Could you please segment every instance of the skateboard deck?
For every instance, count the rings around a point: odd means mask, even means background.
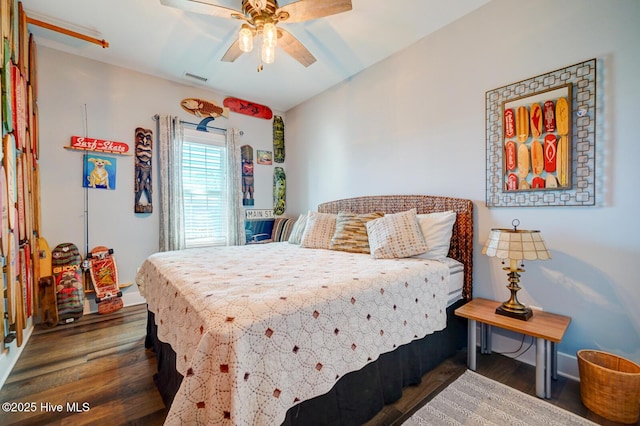
[[[241,170],[242,180],[243,206],[254,206],[254,173],[253,152],[253,148],[249,145],[243,145],[241,148],[241,162],[242,172]]]
[[[530,125],[531,133],[533,137],[537,138],[541,136],[543,131],[543,122],[542,109],[538,103],[532,103],[530,111]]]
[[[56,289],[56,299],[59,319],[58,324],[65,324],[78,320],[82,317],[84,308],[84,298],[81,274],[81,266],[82,260],[77,247],[71,243],[60,243],[52,250],[52,272]]]
[[[52,327],[58,324],[58,319],[56,297],[54,281],[52,274],[52,256],[50,247],[46,239],[42,237],[36,238],[34,257],[34,281],[38,287],[38,310],[40,323],[47,327]]]
[[[526,142],[529,136],[529,112],[525,106],[521,106],[517,108],[516,126],[516,130],[517,138],[519,142]]]
[[[274,167],[274,181],[273,185],[274,197],[274,215],[281,215],[285,212],[286,208],[286,176],[283,167]]]
[[[244,100],[232,97],[226,97],[223,102],[223,106],[229,108],[229,110],[238,113],[258,118],[266,119],[270,120],[273,116],[273,111],[267,106]]]
[[[39,313],[40,324],[46,327],[53,327],[57,325],[59,321],[57,307],[55,285],[53,276],[50,275],[41,277],[38,282],[38,295],[40,308]]]
[[[285,160],[285,146],[284,127],[284,123],[281,116],[275,116],[273,122],[273,137],[274,159],[275,163],[283,163]]]
[[[1,225],[0,236],[1,242],[0,246],[3,256],[6,256],[8,252],[9,226],[9,207],[7,189],[7,184],[5,171],[3,166],[0,166],[0,203]]]
[[[25,202],[24,170],[23,165],[24,155],[20,154],[17,158],[16,169],[16,185],[17,205],[18,217],[17,215],[19,240],[24,241],[26,237],[26,225]]]
[[[508,141],[505,145],[506,170],[511,171],[516,169],[517,164],[516,147],[516,143],[513,141]]]
[[[2,114],[4,130],[8,133],[13,131],[13,123],[12,116],[13,118],[12,106],[13,102],[12,97],[12,82],[11,67],[10,46],[9,41],[5,38],[3,43],[4,59],[1,70],[2,76],[2,101],[3,107]]]
[[[517,190],[518,188],[518,178],[516,174],[512,173],[508,175],[507,182],[507,190]]]
[[[556,107],[555,114],[557,130],[559,135],[563,136],[568,134],[569,128],[569,107],[567,99],[563,97],[564,98],[559,98],[556,102]]]
[[[548,133],[554,132],[556,130],[555,117],[555,109],[554,104],[552,100],[549,100],[544,103],[544,121],[545,131]]]
[[[566,187],[568,184],[568,178],[567,174],[568,170],[568,139],[566,135],[560,137],[557,148],[556,166],[558,182],[560,187]]]
[[[118,272],[113,250],[103,246],[98,246],[93,248],[87,256],[90,263],[90,276],[96,295],[95,299],[98,309],[98,314],[106,314],[117,311],[123,307],[122,293],[119,289],[118,282]]]
[[[532,183],[532,187],[535,189],[541,189],[545,188],[545,179],[539,176],[537,176],[533,178]]]
[[[2,291],[2,294],[0,294],[0,353],[4,353],[4,348],[5,330],[4,326],[5,322],[5,308],[4,297],[4,293],[5,283],[3,277],[0,281],[0,291]],[[4,258],[0,258],[0,265],[4,266]]]
[[[528,147],[524,144],[520,144],[518,148],[517,155],[517,164],[518,174],[521,179],[525,179],[528,175],[530,171],[530,162],[529,151]]]
[[[51,250],[48,243],[46,239],[40,236],[37,241],[38,243],[38,257],[39,261],[40,277],[44,277],[52,275],[52,255]]]
[[[537,140],[532,143],[531,148],[531,155],[532,169],[534,174],[540,175],[544,169],[544,161],[542,144]]]
[[[557,137],[553,134],[546,134],[544,141],[544,168],[547,173],[551,173],[556,171],[557,144]]]
[[[15,230],[16,224],[16,209],[11,207],[17,203],[16,174],[16,156],[15,141],[12,134],[7,134],[4,139],[4,151],[3,164],[6,177],[9,212],[8,221],[10,228]]]
[[[15,324],[16,320],[16,316],[18,295],[18,288],[16,281],[17,259],[16,240],[13,233],[9,233],[7,241],[7,250],[5,255],[6,271],[7,299],[7,303],[8,325]]]
[[[507,139],[513,138],[515,135],[515,115],[513,109],[506,109],[504,112],[504,137]]]

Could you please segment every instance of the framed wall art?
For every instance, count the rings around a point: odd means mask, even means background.
[[[595,205],[595,153],[596,59],[588,61],[492,90],[486,93],[486,202],[488,207],[577,206]]]

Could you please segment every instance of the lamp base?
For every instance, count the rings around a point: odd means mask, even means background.
[[[532,309],[525,307],[514,309],[509,307],[503,304],[496,308],[495,312],[496,314],[506,316],[525,321],[529,320],[533,315]]]

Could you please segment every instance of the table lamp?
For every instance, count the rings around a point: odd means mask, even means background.
[[[546,247],[540,231],[536,230],[518,230],[519,220],[515,219],[512,223],[514,229],[493,228],[481,252],[490,257],[496,257],[504,261],[509,259],[509,266],[502,269],[508,271],[509,283],[507,287],[511,293],[510,299],[496,308],[496,313],[525,321],[532,317],[532,310],[519,302],[517,298],[517,291],[521,289],[519,285],[520,273],[524,271],[524,260],[546,260],[552,258]]]

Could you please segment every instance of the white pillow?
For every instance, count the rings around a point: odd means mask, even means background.
[[[300,244],[302,239],[303,234],[306,226],[307,218],[307,214],[300,214],[298,218],[293,226],[289,237],[288,242],[292,244]]]
[[[441,259],[447,257],[449,251],[453,228],[456,218],[456,213],[452,211],[434,213],[417,215],[419,224],[428,246],[429,250],[414,257],[426,259]]]
[[[381,259],[404,258],[423,253],[428,250],[428,246],[420,229],[416,214],[416,208],[408,211],[394,214],[387,214],[381,218],[372,220],[366,223],[371,255],[375,258]]]
[[[330,249],[332,237],[335,234],[337,214],[321,213],[310,211],[307,215],[307,222],[301,241],[300,246],[306,248],[313,248]]]

